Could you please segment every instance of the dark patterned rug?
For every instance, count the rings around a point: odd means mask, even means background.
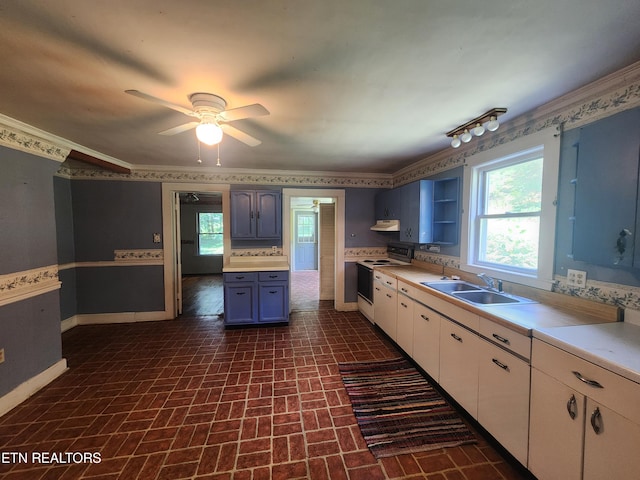
[[[476,442],[474,435],[459,415],[421,374],[406,360],[402,358],[380,361],[348,363],[339,363],[339,370],[344,384],[351,401],[357,421],[367,445],[376,458],[430,450]]]

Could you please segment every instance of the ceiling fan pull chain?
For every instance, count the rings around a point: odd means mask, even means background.
[[[197,163],[200,164],[202,163],[201,157],[200,146],[200,141],[196,138],[198,149],[198,156]]]
[[[217,161],[216,166],[220,167],[221,166],[220,159],[220,143],[218,143],[217,146]]]

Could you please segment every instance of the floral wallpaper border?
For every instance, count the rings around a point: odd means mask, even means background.
[[[627,309],[640,310],[640,290],[636,287],[624,285],[587,280],[586,287],[582,288],[567,285],[566,277],[562,276],[555,276],[556,284],[553,289],[554,292],[616,306]]]
[[[131,250],[114,250],[114,262],[134,262],[138,263],[143,262],[149,262],[149,261],[162,263],[164,256],[162,249],[135,249]]]
[[[260,257],[279,256],[283,256],[283,249],[277,246],[275,250],[270,247],[266,248],[261,248],[239,249],[232,249],[230,255],[233,257]]]
[[[60,288],[61,283],[58,276],[58,265],[51,265],[34,269],[6,274],[0,276],[0,305],[3,305],[41,294],[56,289]]]
[[[0,126],[0,145],[19,150],[39,156],[62,162],[66,159],[71,149],[53,143],[29,134],[2,126]]]

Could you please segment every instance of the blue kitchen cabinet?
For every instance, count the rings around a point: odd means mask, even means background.
[[[289,300],[288,294],[289,288],[287,271],[280,271],[276,272],[259,272],[259,304],[258,308],[259,314],[258,321],[265,323],[276,323],[288,321]]]
[[[246,273],[223,273],[224,307],[224,322],[228,325],[250,324],[258,322],[258,293],[257,286],[258,275],[254,272]]]
[[[432,204],[433,196],[433,181],[427,180],[420,180],[403,186],[397,189],[399,194],[400,210],[400,241],[412,243],[428,243],[432,241],[433,231],[433,208]]]
[[[231,191],[231,238],[236,240],[241,239],[281,239],[282,218],[281,192],[269,190],[259,191]]]
[[[577,175],[574,181],[575,191],[573,250],[573,259],[596,265],[609,266],[640,267],[640,243],[636,244],[638,233],[637,228],[640,211],[638,207],[638,177],[640,173],[640,108],[634,108],[581,127],[577,153]]]
[[[267,272],[242,272],[224,273],[223,277],[224,291],[224,319],[225,325],[256,325],[262,323],[288,323],[289,311],[289,271],[269,271]]]
[[[376,220],[398,220],[400,217],[400,208],[401,204],[400,199],[399,189],[391,189],[380,192],[376,195],[374,200],[375,206],[374,208]]]
[[[459,192],[459,176],[446,179],[438,180],[434,180],[433,189],[433,235],[431,243],[443,245],[456,245],[458,242],[458,231],[460,210],[458,206]]]

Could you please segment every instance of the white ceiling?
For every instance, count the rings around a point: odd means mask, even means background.
[[[449,146],[444,133],[493,107],[507,107],[510,111],[501,117],[501,123],[640,59],[640,3],[636,0],[397,0],[108,0],[0,0],[0,113],[130,165],[197,167],[197,144],[193,130],[167,138],[156,133],[191,120],[186,115],[123,93],[132,88],[189,108],[189,93],[210,91],[226,99],[229,109],[260,102],[271,115],[234,122],[234,126],[262,140],[262,145],[252,148],[226,136],[219,149],[223,167],[351,172],[389,173]],[[202,149],[203,166],[215,164],[216,151]]]

